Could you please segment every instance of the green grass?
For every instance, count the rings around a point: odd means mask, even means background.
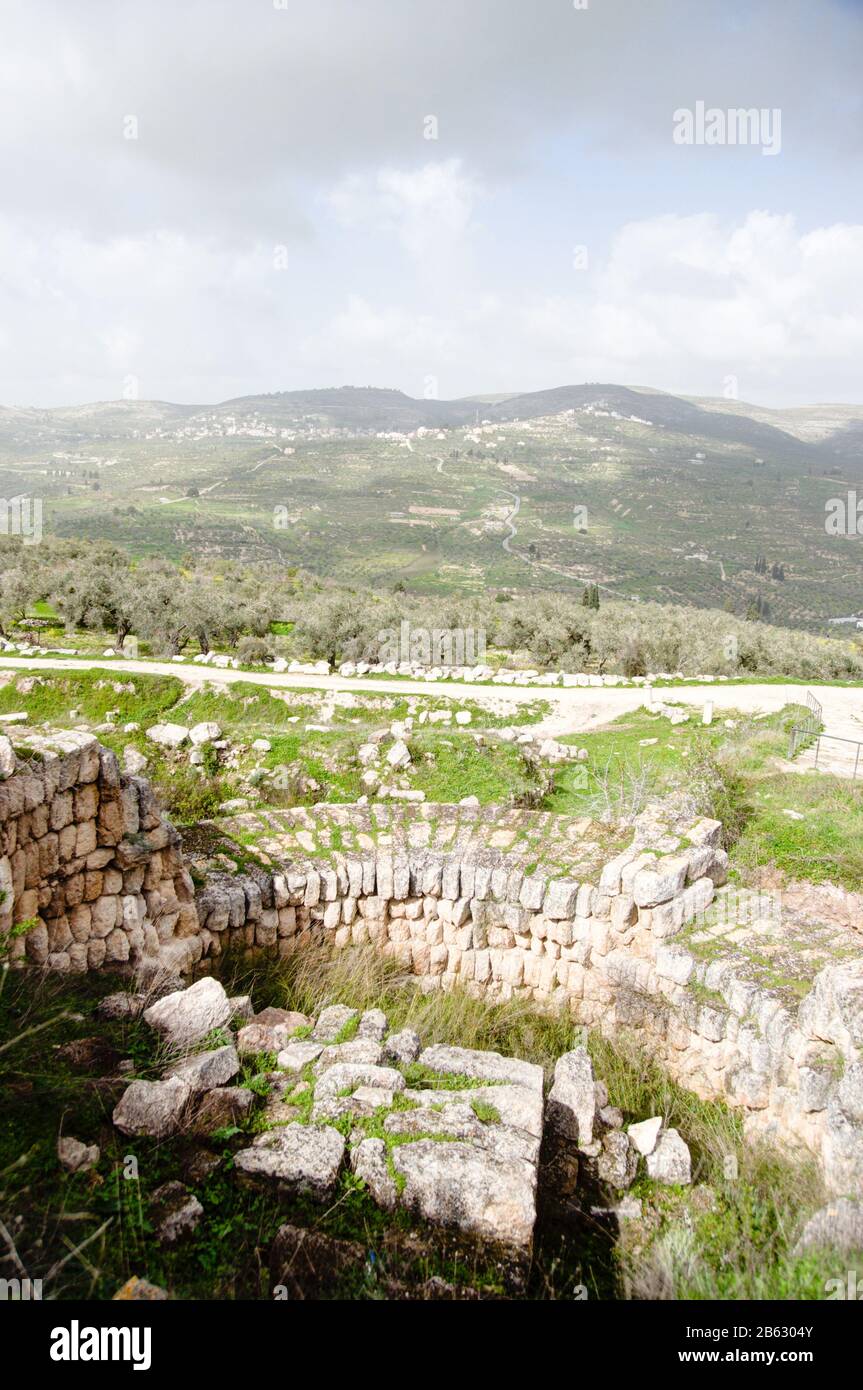
[[[822,773],[778,775],[763,779],[752,792],[752,813],[734,849],[733,864],[743,878],[753,877],[764,863],[772,864],[790,879],[835,883],[852,891],[863,891],[863,785]],[[797,820],[782,813],[788,808],[803,814],[804,819]]]
[[[524,804],[537,794],[538,783],[518,748],[512,745],[498,743],[492,746],[478,747],[469,734],[427,732],[423,729],[412,738],[411,751],[416,767],[411,779],[411,786],[425,792],[427,801],[453,803],[469,796],[477,796],[481,803]]]
[[[118,667],[118,671],[85,671],[60,675],[55,673],[22,672],[11,682],[0,689],[0,714],[27,710],[32,725],[46,723],[69,728],[69,709],[78,709],[82,717],[93,722],[103,722],[109,710],[118,710],[118,723],[139,722],[144,726],[161,721],[177,702],[186,687],[173,677],[133,676]],[[19,682],[35,678],[34,688],[26,695],[17,690]],[[114,690],[114,683],[124,686],[132,685],[132,690]]]
[[[677,1128],[689,1146],[693,1157],[693,1188],[661,1188],[642,1175],[632,1190],[653,1208],[653,1223],[625,1222],[619,1256],[623,1284],[635,1297],[693,1299],[822,1299],[826,1280],[855,1263],[826,1251],[798,1259],[790,1253],[807,1216],[824,1202],[825,1194],[814,1159],[795,1159],[765,1144],[743,1144],[741,1116],[717,1102],[705,1102],[673,1082],[635,1036],[617,1034],[612,1042],[591,1032],[589,1046],[597,1075],[606,1080],[611,1104],[621,1107],[627,1123],[659,1114],[667,1126]]]
[[[821,773],[789,773],[780,768],[787,756],[790,729],[805,713],[803,706],[791,705],[760,720],[729,712],[737,727],[728,731],[722,719],[704,728],[697,711],[688,723],[671,727],[666,719],[641,711],[622,717],[603,729],[564,740],[588,750],[587,787],[576,786],[583,765],[567,766],[556,775],[554,790],[543,802],[543,808],[567,814],[588,814],[610,806],[639,810],[647,801],[675,790],[689,796],[697,812],[722,819],[733,874],[748,883],[767,866],[792,879],[834,883],[854,891],[863,890],[863,784]],[[644,738],[657,738],[657,744],[641,747]],[[785,814],[788,809],[802,814],[802,821]]]
[[[640,810],[647,800],[675,790],[708,794],[711,788],[699,784],[711,780],[710,766],[720,759],[729,777],[750,779],[768,768],[771,759],[786,756],[790,728],[803,714],[802,707],[792,705],[759,721],[730,709],[708,726],[701,724],[701,710],[693,709],[687,722],[673,726],[665,716],[641,709],[621,717],[595,732],[566,736],[560,741],[588,750],[588,762],[566,766],[557,773],[553,792],[543,801],[544,808],[561,813],[582,815],[606,809]],[[734,722],[736,728],[726,729],[726,719]]]

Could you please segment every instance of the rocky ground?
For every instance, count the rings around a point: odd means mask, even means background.
[[[144,994],[111,980],[44,980],[48,1043],[20,974],[0,1000],[11,1022],[10,1046],[0,1056],[8,1124],[2,1136],[0,1199],[4,1239],[28,1274],[48,1278],[54,1297],[184,1298],[564,1298],[685,1296],[692,1270],[723,1296],[710,1249],[733,1265],[747,1239],[733,1237],[736,1207],[750,1214],[769,1181],[786,1213],[789,1276],[804,1297],[831,1268],[824,1246],[853,1252],[861,1245],[861,1203],[843,1198],[819,1207],[816,1187],[791,1199],[773,1159],[762,1178],[749,1176],[721,1107],[698,1106],[615,1062],[611,1049],[586,1051],[574,1029],[525,1015],[519,1036],[559,1037],[543,1066],[494,1047],[435,1042],[435,1027],[393,1025],[379,1006],[261,1007],[207,975],[190,984],[167,978]],[[740,1157],[740,1176],[717,1174],[705,1145],[714,1128]],[[765,1266],[776,1259],[776,1237],[767,1221],[758,1236]],[[404,984],[392,999],[402,1019],[413,988]],[[693,1246],[683,1267],[676,1263],[680,1240]],[[777,1278],[767,1267],[750,1277]]]

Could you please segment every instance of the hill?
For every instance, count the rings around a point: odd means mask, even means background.
[[[737,402],[686,399],[663,392],[605,384],[585,384],[503,396],[445,401],[414,399],[395,389],[348,387],[247,396],[209,406],[126,400],[53,410],[0,410],[0,496],[27,494],[42,499],[45,528],[57,534],[116,542],[137,555],[229,555],[245,561],[273,560],[352,584],[388,587],[399,581],[418,594],[478,593],[487,588],[521,591],[554,588],[579,594],[586,583],[598,584],[604,596],[728,609],[742,615],[753,607],[780,624],[827,632],[831,621],[856,616],[863,587],[863,555],[856,536],[827,536],[824,507],[862,479],[863,408],[830,405],[778,412]]]

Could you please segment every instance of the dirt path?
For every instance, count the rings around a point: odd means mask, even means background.
[[[520,509],[521,503],[521,496],[517,494],[505,494],[514,505],[512,510],[504,520],[504,524],[509,528],[509,535],[502,540],[502,547],[509,555],[515,555],[510,545],[517,535],[517,528],[514,523]],[[515,558],[523,558],[516,555]]]
[[[120,678],[135,673],[175,677],[189,685],[247,683],[270,688],[322,691],[343,691],[446,698],[514,707],[543,700],[551,706],[550,713],[539,728],[553,735],[592,729],[644,704],[644,690],[637,688],[558,688],[494,686],[444,681],[433,683],[404,678],[359,678],[247,672],[168,661],[49,657],[15,657],[4,654],[0,656],[0,669],[48,670],[103,670]],[[716,712],[734,710],[746,713],[773,713],[789,703],[805,702],[806,686],[755,683],[736,685],[669,686],[656,690],[657,700],[673,699],[699,709],[710,699]],[[863,687],[810,686],[822,706],[826,729],[863,721]]]

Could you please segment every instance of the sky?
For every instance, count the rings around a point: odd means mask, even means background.
[[[384,386],[444,398],[601,380],[782,406],[825,401],[863,402],[863,82],[863,0],[325,0],[2,0],[0,27],[0,404],[45,407],[128,397],[206,403],[254,393],[346,384]],[[758,115],[735,144],[728,141],[737,108]]]

